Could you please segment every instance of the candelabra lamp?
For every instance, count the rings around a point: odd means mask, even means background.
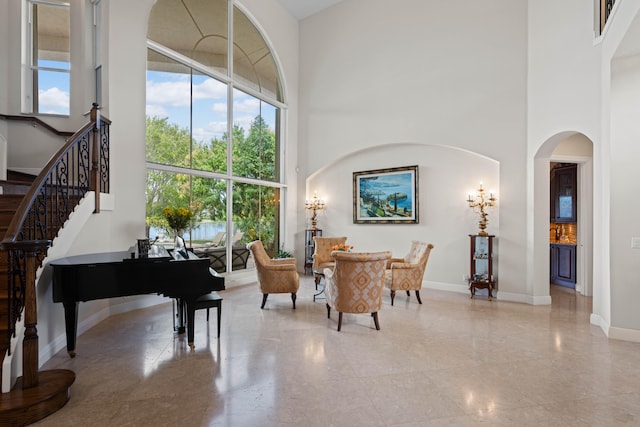
[[[488,193],[484,190],[481,182],[478,190],[477,190],[474,198],[470,193],[468,196],[467,202],[472,209],[480,215],[478,223],[480,230],[478,233],[479,236],[488,236],[486,229],[488,222],[488,218],[487,208],[495,206],[496,199],[493,193],[486,194]]]
[[[325,209],[325,202],[318,197],[316,192],[311,200],[306,200],[305,205],[306,210],[311,212],[311,225],[313,230],[317,230],[317,219],[318,213]]]

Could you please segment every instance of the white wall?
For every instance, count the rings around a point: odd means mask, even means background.
[[[527,300],[525,247],[526,213],[525,197],[526,77],[527,9],[525,0],[507,0],[492,2],[406,0],[392,3],[382,0],[346,0],[301,22],[300,49],[300,140],[305,149],[301,154],[300,165],[302,172],[322,182],[326,174],[336,172],[322,168],[340,159],[353,157],[341,175],[344,179],[326,191],[331,200],[351,200],[351,172],[376,168],[419,164],[427,168],[434,159],[416,154],[423,152],[405,144],[411,143],[459,148],[493,160],[500,166],[495,186],[499,188],[498,223],[490,222],[490,228],[500,240],[499,271],[501,296],[517,300]],[[458,176],[453,182],[446,180],[429,170],[427,184],[437,182],[443,191],[426,193],[424,198],[425,220],[429,227],[425,240],[439,227],[431,222],[434,216],[451,218],[456,223],[447,223],[448,235],[438,236],[429,271],[439,271],[438,279],[459,286],[464,271],[468,270],[468,234],[476,229],[476,222],[463,202],[468,189],[476,186],[482,175],[494,176],[495,170],[482,161],[471,167],[465,162],[447,164],[451,171],[444,176]],[[393,246],[394,252],[405,252],[408,244],[405,235],[398,241],[391,238],[399,229],[393,225],[379,225],[373,237],[371,226],[353,226],[351,209],[331,215],[332,232],[346,235],[363,250],[375,247]],[[393,157],[375,158],[378,149],[393,152]],[[298,245],[303,245],[303,223],[300,219]],[[315,188],[307,187],[305,196],[311,196]],[[448,257],[457,253],[454,266]],[[396,145],[395,150],[384,148],[389,144]]]
[[[640,201],[637,196],[640,177],[638,162],[640,158],[640,127],[638,119],[640,115],[640,55],[618,59],[612,63],[611,88],[611,241],[616,243],[611,245],[611,302],[612,308],[611,325],[619,330],[640,330],[640,316],[637,309],[637,303],[640,299],[637,266],[640,261],[640,249],[632,249],[631,238],[640,237]]]
[[[556,146],[553,152],[553,156],[568,156],[589,157],[593,157],[593,145],[590,140],[581,134],[575,134],[561,142]]]
[[[5,139],[0,132],[0,180],[6,180],[7,176],[6,174],[7,170],[7,144]],[[0,194],[2,194],[2,187],[0,187]]]
[[[529,65],[528,94],[528,139],[527,188],[529,211],[533,220],[527,232],[527,238],[530,243],[528,250],[531,268],[528,278],[533,293],[537,295],[549,295],[549,248],[548,244],[549,210],[549,158],[555,147],[569,135],[579,133],[594,141],[599,141],[600,129],[600,49],[594,47],[594,7],[586,7],[585,1],[573,0],[558,3],[544,0],[539,2],[529,2]]]
[[[0,2],[0,58],[8,58],[9,46],[9,15],[9,2]],[[0,63],[0,113],[7,113],[8,96],[7,96],[9,81],[7,78],[9,67],[8,61],[4,59]],[[0,134],[4,134],[4,123],[0,120]]]

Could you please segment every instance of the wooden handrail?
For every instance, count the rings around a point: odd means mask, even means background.
[[[95,132],[92,147],[86,149],[92,151],[99,150],[98,140],[101,124],[107,125],[103,130],[111,124],[110,120],[95,113],[92,113],[90,122],[77,131],[73,135],[42,170],[21,202],[7,230],[3,241],[15,242],[20,239],[19,234],[21,233],[33,206],[35,205],[36,199],[42,196],[45,185],[52,185],[59,186],[64,183],[68,188],[70,184],[68,175],[67,180],[62,182],[48,182],[48,178],[56,174],[58,166],[79,142],[83,141],[91,131]],[[86,190],[100,190],[100,179],[89,179],[89,173],[83,173],[87,186]],[[99,153],[93,153],[91,164],[99,172]],[[36,240],[53,238],[53,236],[46,235],[34,236],[30,238],[25,236],[27,240]],[[99,200],[99,191],[96,191],[96,199]],[[55,177],[60,181],[60,175]],[[86,192],[81,189],[82,195]],[[92,111],[97,110],[97,105]]]
[[[45,122],[39,118],[34,116],[28,116],[14,115],[0,114],[0,118],[7,120],[31,122],[35,125],[39,125],[51,132],[59,136],[68,137],[73,135],[73,132],[64,131],[60,131],[56,129],[52,126]]]

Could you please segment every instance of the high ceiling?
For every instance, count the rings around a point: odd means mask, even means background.
[[[299,19],[303,19],[342,1],[343,0],[277,0],[280,4],[294,16]],[[640,15],[635,20],[617,52],[615,57],[622,57],[640,54]]]
[[[299,19],[303,19],[339,2],[343,0],[277,0],[280,4],[294,16]]]

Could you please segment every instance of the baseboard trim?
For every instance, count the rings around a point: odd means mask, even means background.
[[[632,342],[640,342],[640,331],[636,330],[628,329],[624,328],[610,327],[608,337],[612,339],[627,341]]]

